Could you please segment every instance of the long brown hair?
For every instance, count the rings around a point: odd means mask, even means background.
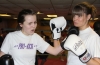
[[[90,14],[92,19],[94,19],[96,15],[97,11],[95,7],[95,6],[92,5],[86,2],[81,2],[83,3],[78,4],[75,6],[74,7],[72,10],[72,15],[75,16],[75,15],[82,16],[83,12],[84,13],[87,15],[89,15]]]

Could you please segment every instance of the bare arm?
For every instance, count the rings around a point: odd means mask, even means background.
[[[95,58],[95,59],[100,65],[100,58]]]
[[[98,58],[92,58],[92,60],[91,58],[89,62],[87,62],[87,65],[100,65],[100,59]]]
[[[4,52],[0,51],[0,57],[5,54]]]
[[[60,41],[58,40],[54,40],[54,46],[55,47],[49,46],[46,51],[47,52],[53,55],[57,55],[58,54],[63,50],[60,45]]]

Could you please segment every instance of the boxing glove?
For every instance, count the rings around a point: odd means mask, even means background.
[[[85,46],[82,41],[80,37],[78,37],[76,33],[71,33],[73,32],[72,31],[74,32],[76,31],[74,28],[74,31],[73,30],[73,27],[72,30],[71,32],[71,28],[70,29],[71,34],[70,32],[68,37],[67,37],[62,41],[63,45],[61,45],[62,48],[68,50],[70,50],[78,56],[81,61],[81,62],[85,63],[89,61],[91,59],[91,55],[90,55],[85,47]],[[77,30],[78,33],[78,28]]]
[[[79,28],[74,26],[72,26],[68,28],[67,31],[67,35],[65,39],[61,42],[61,47],[66,50],[63,45],[65,44],[65,42],[70,35],[73,34],[77,35],[78,37],[79,33]],[[68,49],[67,48],[67,50],[68,50]]]
[[[12,55],[6,54],[0,57],[0,65],[14,65],[14,62],[11,56]]]
[[[59,39],[61,36],[61,31],[63,31],[67,24],[66,19],[62,16],[60,17],[54,18],[50,20],[50,26],[51,30],[53,33],[52,37],[54,38],[52,39]]]
[[[67,33],[68,36],[72,34],[80,35],[79,34],[79,28],[74,26],[72,26],[68,28],[67,31],[68,35]]]

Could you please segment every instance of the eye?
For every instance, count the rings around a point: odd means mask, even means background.
[[[35,21],[34,24],[37,24],[37,21]]]
[[[31,22],[28,24],[31,25],[33,23]]]

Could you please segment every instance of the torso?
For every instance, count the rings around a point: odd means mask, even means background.
[[[98,38],[96,37],[98,37],[96,33],[89,27],[90,28],[85,29],[87,30],[80,31],[79,37],[81,38],[87,49],[90,54],[92,54],[92,58],[94,54],[95,56],[94,50],[93,52],[94,48],[93,48],[95,43],[92,43],[97,41],[93,40],[94,37]],[[81,62],[79,59],[80,58],[73,53],[74,52],[68,51],[68,64],[66,65],[86,65],[86,64]],[[98,49],[98,48],[97,47],[97,49]]]

